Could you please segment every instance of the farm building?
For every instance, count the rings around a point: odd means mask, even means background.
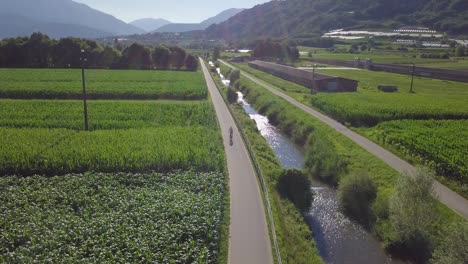
[[[312,89],[314,80],[315,80],[315,87],[318,92],[357,92],[358,81],[354,80],[317,73],[312,72],[274,63],[257,60],[249,63],[250,67],[269,73],[278,77]]]

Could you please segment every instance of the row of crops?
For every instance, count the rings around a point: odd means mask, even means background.
[[[466,187],[468,183],[468,166],[467,162],[468,154],[468,120],[401,120],[397,121],[384,122],[368,130],[367,135],[377,141],[394,148],[401,153],[412,158],[418,162],[434,169],[440,175],[444,175]],[[468,194],[468,189],[464,191]]]
[[[112,262],[194,263],[214,263],[218,261],[225,200],[225,162],[223,146],[214,110],[207,98],[207,90],[200,72],[111,71],[99,70],[87,72],[90,95],[101,93],[103,98],[116,100],[89,100],[88,105],[90,131],[83,131],[83,102],[78,100],[60,100],[64,98],[73,98],[81,94],[80,70],[0,70],[0,117],[0,232],[0,263],[65,262],[97,263]],[[164,94],[171,94],[170,99],[197,99],[180,101],[154,100],[136,101],[126,100],[136,94],[143,99],[165,98]]]
[[[92,99],[171,99],[194,100],[206,99],[207,93],[202,75],[197,72],[151,71],[116,70],[86,70],[87,91],[88,97]],[[74,69],[59,69],[55,70],[47,69],[0,69],[0,98],[27,99],[81,99],[82,95],[81,88],[81,71]]]

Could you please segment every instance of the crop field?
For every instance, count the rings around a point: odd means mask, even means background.
[[[88,101],[89,130],[144,128],[157,128],[169,126],[185,127],[200,126],[209,128],[215,130],[217,129],[217,123],[214,110],[210,103],[206,101],[159,101]],[[82,101],[65,100],[13,100],[5,99],[0,101],[0,107],[2,114],[0,117],[0,127],[7,128],[64,128],[78,130],[83,130],[83,105]]]
[[[383,144],[394,148],[401,153],[412,158],[418,162],[434,169],[438,174],[446,176],[449,179],[456,182],[463,188],[461,192],[468,196],[468,166],[467,162],[468,154],[468,120],[401,120],[397,121],[384,122],[366,131],[365,134],[369,137]]]
[[[298,47],[301,52],[311,52],[312,58],[307,54],[302,54],[300,58],[306,60],[311,58],[339,60],[353,60],[357,57],[360,57],[362,61],[366,58],[371,58],[374,63],[393,64],[410,64],[414,63],[418,66],[433,68],[460,70],[468,70],[468,61],[461,58],[442,59],[420,58],[420,54],[442,54],[447,52],[447,49],[418,49],[420,50],[411,49],[407,52],[402,52],[398,50],[374,50],[370,52],[365,52],[353,54],[351,53],[335,53],[323,48]],[[351,45],[343,46],[343,50],[348,50]]]
[[[119,70],[86,70],[86,74],[87,92],[90,99],[186,99],[195,100],[206,99],[207,93],[203,77],[199,72],[149,71]],[[0,69],[0,98],[27,99],[81,99],[82,93],[81,70],[73,69]]]
[[[354,126],[373,126],[384,121],[407,119],[468,119],[468,85],[464,83],[446,81],[417,77],[414,81],[414,93],[409,93],[411,78],[407,76],[382,72],[373,72],[362,70],[352,70],[318,69],[317,71],[330,75],[359,80],[358,93],[320,93],[314,96],[304,87],[252,68],[245,64],[237,63],[236,66],[274,86],[301,102],[318,109],[323,112],[344,123],[346,122]],[[377,90],[378,84],[392,84],[398,86],[399,91],[395,93],[385,93]]]
[[[91,95],[101,94],[105,100],[88,100],[89,131],[83,131],[83,103],[79,100],[59,100],[81,98],[81,78],[79,70],[0,70],[0,97],[12,91],[18,95],[16,99],[0,99],[0,143],[3,147],[0,153],[0,263],[38,262],[103,263],[107,262],[198,263],[221,263],[227,255],[226,242],[228,204],[226,199],[224,150],[216,117],[212,104],[207,100],[207,90],[201,72],[119,71],[87,70],[87,84]],[[153,100],[167,97],[168,100]],[[89,96],[94,99],[100,96]]]
[[[322,93],[310,98],[313,106],[343,122],[348,122],[355,126],[371,126],[383,121],[402,119],[468,119],[468,86],[464,83],[446,81],[423,78],[415,78],[414,83],[415,93],[409,93],[411,77],[401,75],[381,72],[336,70],[320,69],[319,71],[331,75],[359,80],[358,93],[346,93],[326,94]],[[384,93],[377,90],[378,84],[390,84],[398,86],[399,92],[395,93]]]
[[[167,174],[152,173],[140,174],[104,174],[90,173],[83,175],[70,175],[48,178],[35,176],[26,178],[0,177],[0,262],[5,263],[79,263],[107,263],[111,262],[130,263],[215,263],[218,255],[219,226],[222,219],[224,181],[222,173],[175,172]]]

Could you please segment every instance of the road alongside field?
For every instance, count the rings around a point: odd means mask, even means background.
[[[271,246],[264,207],[262,198],[253,166],[234,121],[218,90],[208,70],[202,60],[200,60],[210,95],[212,99],[221,128],[228,166],[230,186],[230,219],[229,258],[228,263],[235,264],[239,263],[246,264],[268,264],[273,262]],[[234,129],[233,138],[234,145],[230,147],[229,140],[229,130],[230,126]]]
[[[281,97],[297,107],[325,123],[353,141],[360,146],[383,161],[396,170],[401,173],[406,173],[413,175],[416,171],[415,167],[373,142],[355,132],[333,119],[297,101],[291,97],[279,91],[262,81],[242,71],[241,70],[242,75],[265,88],[276,95]],[[433,187],[436,198],[444,204],[468,220],[468,201],[464,198],[435,180]],[[234,69],[235,67],[225,62],[220,60],[224,64]]]

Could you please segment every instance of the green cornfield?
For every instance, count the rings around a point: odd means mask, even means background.
[[[195,100],[206,99],[207,93],[203,77],[200,72],[148,71],[122,70],[86,70],[86,81],[88,97],[92,99],[185,99]],[[25,99],[82,99],[82,89],[81,70],[73,69],[0,69],[0,98]]]
[[[397,121],[384,122],[366,131],[367,135],[377,141],[394,148],[403,154],[411,157],[421,163],[432,168],[439,174],[449,178],[465,186],[468,184],[468,129],[468,120],[401,120]]]

